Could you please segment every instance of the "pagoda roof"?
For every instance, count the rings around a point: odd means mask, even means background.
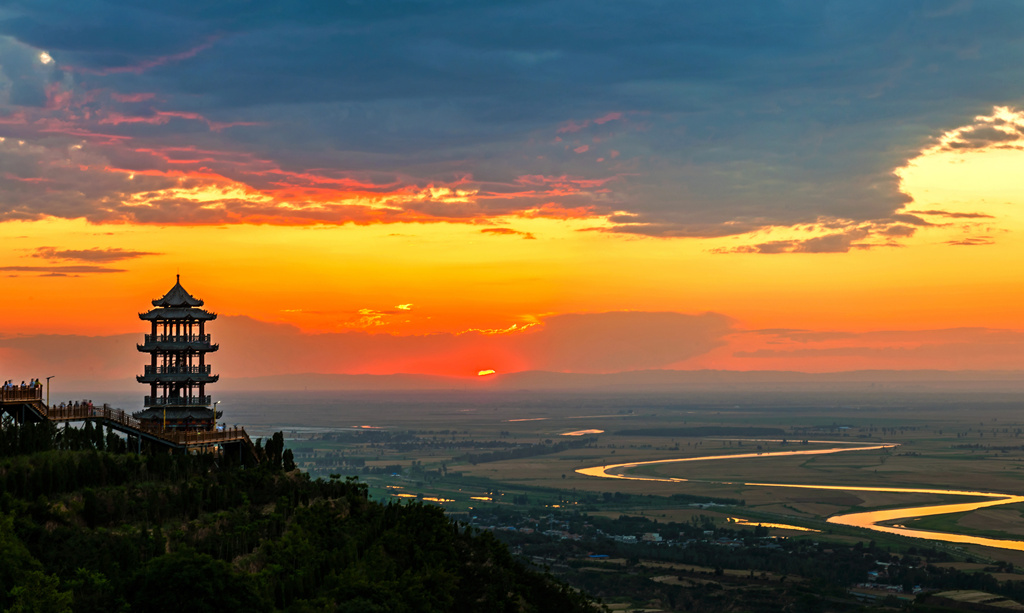
[[[192,296],[184,289],[180,283],[180,275],[177,275],[176,282],[174,286],[160,299],[151,301],[154,307],[200,307],[204,305],[203,301]]]

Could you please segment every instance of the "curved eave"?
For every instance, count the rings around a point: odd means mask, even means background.
[[[189,350],[202,353],[215,352],[219,350],[219,344],[197,343],[187,343],[157,342],[155,343],[137,344],[137,350],[141,352],[168,351],[187,351]]]
[[[205,383],[203,384],[216,383],[219,379],[219,375],[203,375],[181,374],[146,374],[135,377],[139,383],[160,383],[164,382],[171,383]]]
[[[217,314],[196,308],[159,308],[143,313],[139,313],[139,319],[148,321],[177,320],[196,320],[211,321],[217,319]]]

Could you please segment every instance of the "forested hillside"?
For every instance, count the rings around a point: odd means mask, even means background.
[[[213,457],[159,454],[138,456],[124,451],[117,437],[93,428],[59,431],[50,424],[18,426],[8,424],[0,429],[0,609],[19,612],[68,611],[82,612],[323,611],[539,611],[565,612],[597,610],[585,597],[516,561],[489,533],[475,533],[450,521],[439,508],[417,504],[381,504],[367,499],[366,486],[352,479],[310,480],[305,474],[283,470],[290,462],[279,433],[259,450],[263,460],[258,467],[221,466]]]

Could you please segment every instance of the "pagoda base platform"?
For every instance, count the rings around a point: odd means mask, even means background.
[[[215,424],[214,413],[212,409],[201,407],[168,407],[166,408],[149,408],[132,415],[147,428],[154,430],[196,431],[212,431]],[[222,412],[218,411],[217,418],[222,417]]]

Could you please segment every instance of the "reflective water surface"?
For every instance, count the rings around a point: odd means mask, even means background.
[[[822,532],[819,530],[798,526],[786,524],[753,521],[742,518],[730,517],[726,519],[731,523],[742,526],[748,526],[755,527],[759,526],[767,528],[772,528],[810,532]]]
[[[889,524],[899,520],[970,511],[993,506],[1024,502],[1024,496],[986,492],[934,489],[798,484],[742,483],[754,487],[777,487],[828,490],[926,494],[979,497],[986,500],[963,503],[922,506],[844,514],[830,517],[826,522],[905,536],[956,543],[981,545],[998,548],[1024,551],[1024,541],[995,539],[951,533],[909,529],[904,526],[878,525],[885,523]],[[884,443],[875,445],[821,449],[752,453],[657,460],[608,465],[579,469],[577,473],[595,477],[666,482],[686,482],[685,478],[669,478],[624,474],[624,472],[639,466],[702,461],[715,461],[800,455],[819,455],[846,452],[878,450],[899,446],[893,443]]]

